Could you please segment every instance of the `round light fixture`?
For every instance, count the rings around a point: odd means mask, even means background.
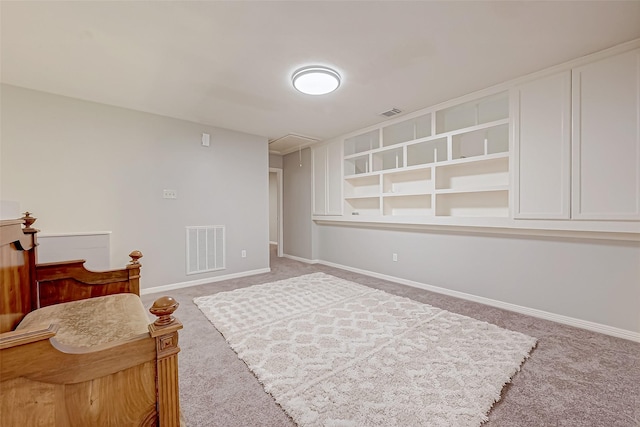
[[[322,66],[307,66],[299,69],[293,73],[292,78],[293,86],[300,92],[311,95],[323,95],[334,91],[340,86],[341,78],[337,72],[329,68]]]

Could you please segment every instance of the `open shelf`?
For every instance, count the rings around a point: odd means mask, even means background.
[[[379,171],[392,169],[396,169],[404,167],[404,158],[403,151],[402,147],[381,151],[379,151],[372,154],[373,158],[373,171]]]
[[[504,190],[477,192],[445,193],[436,195],[436,216],[442,216],[473,217],[509,217],[509,199],[508,190]]]
[[[370,155],[368,154],[355,157],[351,157],[344,160],[344,175],[346,176],[364,174],[370,172]]]
[[[436,190],[468,190],[488,188],[498,186],[505,186],[506,189],[509,184],[509,160],[506,155],[501,157],[497,157],[475,161],[469,161],[446,165],[436,168],[435,186]]]
[[[379,138],[380,132],[376,128],[376,130],[352,137],[345,139],[344,144],[344,155],[347,156],[360,153],[379,148],[380,144]]]
[[[373,175],[370,175],[358,177],[346,178],[344,185],[344,194],[345,198],[354,197],[358,197],[377,196],[380,192],[380,176],[377,174]]]
[[[460,133],[452,136],[452,159],[468,158],[492,154],[509,152],[509,136],[508,123],[503,124],[473,131]]]
[[[394,217],[402,217],[399,222],[422,220],[427,217],[509,217],[510,168],[509,91],[503,91],[452,106],[418,112],[406,118],[396,119],[375,129],[344,140],[344,215],[351,217],[350,221],[357,221],[353,216],[368,216],[369,222],[377,215],[380,220],[392,222]]]
[[[344,211],[346,215],[359,215],[363,216],[380,215],[380,197],[364,197],[360,198],[345,198]]]
[[[444,133],[498,120],[509,118],[508,92],[505,91],[494,95],[489,96],[441,110],[436,112],[436,134]]]
[[[383,178],[383,193],[386,195],[392,193],[398,194],[419,193],[425,194],[433,192],[432,169],[430,168],[426,168],[422,169],[416,169],[404,171],[384,173]]]
[[[382,128],[383,137],[382,141],[384,147],[396,144],[410,141],[429,136],[431,135],[431,114],[430,113],[410,119]]]
[[[454,189],[443,189],[435,190],[435,194],[443,194],[466,193],[470,193],[489,192],[505,190],[509,189],[509,185],[495,185],[497,186],[482,187],[478,188]]]
[[[388,216],[386,215],[398,216],[403,215],[412,216],[433,215],[432,210],[431,195],[395,195],[383,197],[383,215]]]
[[[448,159],[447,138],[444,137],[407,145],[407,166],[413,166],[445,161]]]

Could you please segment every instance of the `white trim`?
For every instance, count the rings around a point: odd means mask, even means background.
[[[323,263],[323,261],[319,260],[312,260],[295,256],[287,254],[283,254],[283,257],[297,261],[303,262],[309,264],[314,264]]]
[[[62,233],[64,232],[58,233],[38,233],[38,238],[58,237],[79,236],[103,235],[109,235],[113,233],[110,231],[94,231],[92,232],[70,232]]]
[[[589,321],[579,319],[513,304],[470,294],[439,287],[396,277],[325,261],[316,259],[315,263],[337,268],[377,278],[434,292],[503,309],[510,311],[559,323],[636,342],[640,342],[640,332],[636,332]]]
[[[364,227],[382,229],[394,229],[424,231],[429,230],[444,232],[486,233],[525,236],[534,236],[561,238],[579,238],[603,240],[640,241],[640,224],[636,221],[619,221],[614,223],[599,221],[557,221],[513,219],[508,218],[452,217],[424,217],[408,216],[404,217],[362,216],[351,217],[347,216],[312,216],[312,220],[320,225],[358,227]]]
[[[252,270],[236,273],[201,279],[190,281],[164,285],[150,288],[144,288],[140,290],[140,294],[143,295],[151,294],[171,290],[179,289],[222,281],[243,277],[266,273],[268,273],[272,270],[269,268],[264,268],[260,269]]]
[[[278,242],[276,241],[270,241],[269,244],[272,245],[278,245]]]

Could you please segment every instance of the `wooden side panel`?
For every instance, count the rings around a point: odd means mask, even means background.
[[[156,415],[156,402],[155,367],[153,362],[149,362],[108,376],[77,384],[70,384],[65,386],[65,394],[66,410],[72,426],[108,425],[119,426],[140,426],[151,414]]]
[[[3,382],[2,387],[3,391],[0,395],[0,425],[77,426],[96,426],[100,425],[129,426],[155,425],[157,418],[155,380],[155,362],[149,362],[117,373],[76,384],[53,384],[30,380],[22,377]]]
[[[124,269],[101,272],[93,272],[85,269],[83,260],[42,264],[36,264],[36,279],[39,292],[39,308],[60,303],[73,301],[119,293],[133,293],[139,295],[139,284],[140,264],[130,264]]]
[[[30,253],[33,253],[33,246],[30,241],[32,237],[23,234],[20,222],[3,222],[0,231],[2,235],[2,245],[0,245],[0,333],[13,330],[22,318],[32,310],[30,263]]]
[[[0,247],[0,332],[12,331],[22,318],[31,311],[31,296],[29,284],[29,277],[28,256],[27,252],[16,249],[14,243]]]
[[[74,279],[67,278],[38,283],[39,293],[39,306],[44,307],[61,303],[74,301],[119,293],[125,293],[129,292],[129,282],[117,282],[101,285],[94,285],[82,283]]]
[[[55,413],[57,392],[56,391],[57,385],[31,381],[24,378],[14,378],[16,379],[2,382],[2,393],[0,393],[0,425],[31,426],[53,426],[57,424]],[[65,425],[65,423],[60,423],[57,425]]]

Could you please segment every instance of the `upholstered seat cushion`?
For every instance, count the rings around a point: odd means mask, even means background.
[[[131,338],[148,332],[149,320],[144,307],[138,295],[127,293],[118,294],[87,299],[54,305],[38,309],[26,315],[15,330],[30,328],[45,328],[50,324],[56,324],[60,327],[54,338],[61,343],[77,347],[89,347],[121,340]]]

